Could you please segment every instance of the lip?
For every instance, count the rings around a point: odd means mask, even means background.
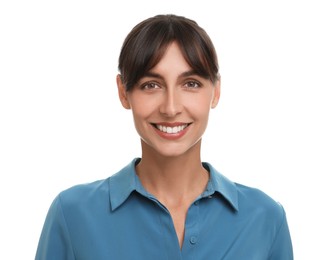
[[[155,123],[151,123],[152,126],[156,133],[161,137],[168,140],[176,140],[184,136],[189,129],[189,126],[193,123],[177,122],[159,122]],[[167,133],[160,130],[155,126],[158,125],[159,125],[167,127],[171,127],[186,126],[184,129],[176,133]]]

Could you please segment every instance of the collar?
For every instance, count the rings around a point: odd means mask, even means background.
[[[204,197],[207,196],[211,196],[212,194],[217,193],[223,196],[226,201],[232,206],[234,210],[238,211],[239,207],[238,206],[238,193],[236,185],[231,181],[215,169],[210,163],[204,162],[203,163],[203,167],[207,169],[210,174],[210,178],[207,186],[205,192],[200,196]]]
[[[135,170],[135,166],[140,160],[140,158],[135,158],[125,167],[115,174],[109,178],[110,195],[110,199],[111,209],[114,210],[126,201],[132,192],[136,191],[146,197],[152,197],[143,187],[137,175]],[[214,193],[218,193],[222,195],[237,212],[238,210],[238,194],[237,190],[236,185],[220,173],[209,163],[204,162],[203,165],[210,173],[210,178],[207,186],[205,191],[200,197],[212,196]]]

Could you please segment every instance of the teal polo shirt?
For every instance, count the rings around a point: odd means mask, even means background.
[[[87,184],[72,187],[60,193],[53,202],[46,217],[36,254],[36,260],[138,260],[177,260],[181,259],[210,260],[222,259],[231,260],[289,260],[293,259],[292,245],[285,213],[283,207],[268,196],[259,190],[231,182],[217,171],[208,162],[202,165],[209,171],[210,177],[206,189],[189,207],[186,218],[184,242],[180,248],[170,213],[155,197],[144,189],[135,171],[135,165],[141,159],[134,159],[131,163],[117,173],[106,179]]]

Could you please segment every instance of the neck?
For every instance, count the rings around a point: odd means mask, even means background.
[[[175,199],[176,200],[184,200],[189,197],[191,201],[197,196],[201,194],[206,186],[209,178],[208,173],[203,167],[201,162],[200,153],[201,139],[197,144],[184,154],[177,156],[164,156],[156,152],[151,148],[142,142],[142,157],[141,162],[137,165],[136,170],[142,183],[146,190],[161,200]]]

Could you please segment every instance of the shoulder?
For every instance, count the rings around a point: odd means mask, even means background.
[[[67,189],[62,191],[58,194],[57,198],[63,206],[64,205],[69,206],[83,204],[89,204],[102,198],[108,197],[109,191],[109,178],[105,179],[99,180],[93,182],[82,184],[75,185]]]
[[[272,255],[267,259],[293,259],[292,247],[290,235],[285,211],[283,206],[277,201],[261,190],[243,185],[239,184],[236,184],[239,196],[239,216],[242,218],[247,220],[249,226],[253,227],[253,232],[262,238],[262,243],[266,243],[268,245],[269,255]]]
[[[56,199],[62,207],[71,208],[82,208],[89,209],[94,208],[98,206],[105,205],[109,205],[110,201],[123,197],[127,197],[134,188],[134,184],[135,180],[134,175],[134,166],[136,159],[134,159],[126,166],[106,179],[103,179],[88,183],[76,185],[69,188],[60,192]]]
[[[237,183],[235,183],[238,195],[239,207],[239,211],[245,212],[249,212],[255,215],[262,216],[270,220],[274,220],[280,222],[285,218],[285,214],[283,206],[277,201],[262,190]]]
[[[209,170],[210,174],[210,181],[212,185],[211,188],[221,194],[230,204],[233,208],[239,212],[239,215],[245,215],[259,213],[258,217],[262,215],[261,213],[271,215],[279,218],[283,216],[283,209],[281,205],[271,197],[260,189],[248,186],[232,181],[215,169],[212,165],[208,163],[204,163],[204,166]]]

